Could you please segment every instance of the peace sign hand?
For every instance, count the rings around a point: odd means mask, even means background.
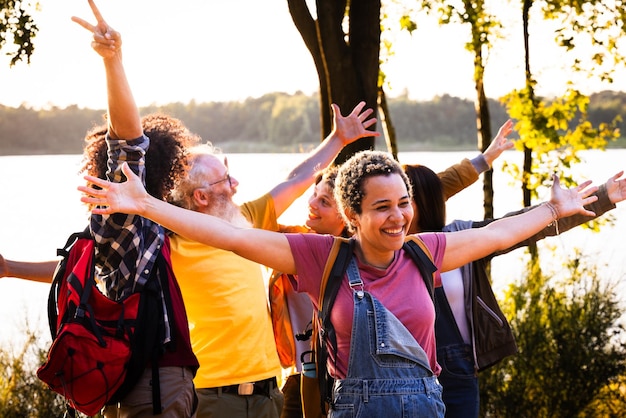
[[[91,46],[102,58],[111,58],[121,53],[121,47],[122,43],[120,33],[116,31],[107,24],[95,4],[93,0],[87,0],[98,23],[95,26],[81,18],[74,16],[70,19],[83,27],[93,33],[93,40]]]

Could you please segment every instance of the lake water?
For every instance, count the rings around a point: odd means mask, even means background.
[[[56,156],[0,156],[0,254],[9,259],[36,261],[54,259],[57,247],[62,246],[70,233],[84,229],[88,215],[75,188],[83,181],[77,174],[82,156],[76,155]],[[613,227],[605,227],[598,235],[579,228],[562,235],[544,240],[540,246],[556,247],[557,256],[542,260],[544,264],[558,265],[577,248],[597,262],[603,277],[612,282],[626,282],[626,266],[624,245],[626,234],[626,203],[622,203],[611,213],[617,218]],[[14,342],[19,347],[19,330],[23,330],[27,323],[33,329],[41,330],[42,339],[48,338],[46,308],[49,285],[4,277],[0,282],[0,343]],[[304,154],[228,154],[230,173],[241,183],[236,198],[239,203],[258,197],[286,177],[290,170],[304,158]],[[626,169],[626,150],[588,151],[583,154],[585,162],[576,169],[581,181],[591,178],[599,185],[621,169]],[[521,191],[501,169],[503,161],[521,163],[521,153],[509,151],[494,166],[494,212],[497,217],[521,207]],[[482,184],[480,181],[448,201],[448,219],[482,219]],[[524,250],[517,250],[509,254],[498,257],[493,262],[494,286],[497,292],[522,275]],[[399,154],[401,163],[421,163],[438,172],[466,157],[473,158],[477,152],[419,152]],[[279,219],[284,224],[303,224],[307,212],[308,191]]]

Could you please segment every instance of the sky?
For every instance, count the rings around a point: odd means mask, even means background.
[[[286,0],[99,0],[97,4],[108,23],[122,34],[125,66],[138,106],[155,104],[242,100],[272,92],[313,94],[318,88],[317,75],[311,57],[289,15]],[[36,108],[77,106],[102,109],[107,105],[101,60],[90,48],[91,34],[69,19],[73,14],[94,23],[93,16],[86,0],[40,0],[42,10],[32,13],[40,31],[35,39],[35,49],[30,65],[21,62],[10,68],[6,54],[0,54],[0,104],[15,107],[23,105]],[[472,57],[463,47],[467,28],[440,28],[431,19],[425,19],[413,34],[401,33],[393,35],[394,53],[383,67],[389,83],[385,90],[391,98],[406,93],[414,100],[428,100],[444,94],[470,99],[474,98]],[[487,96],[497,98],[524,84],[521,26],[514,18],[507,18],[502,33],[504,38],[497,42],[490,54],[485,80]],[[562,94],[570,72],[562,53],[552,45],[550,32],[534,28],[532,61],[539,83],[537,93],[548,96]],[[624,90],[626,79],[622,70],[612,87],[581,78],[575,85],[587,94],[604,89]]]

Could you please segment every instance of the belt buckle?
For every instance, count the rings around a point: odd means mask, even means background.
[[[246,383],[243,383],[238,385],[238,394],[241,395],[252,395],[254,391],[254,383],[248,383],[250,382]]]

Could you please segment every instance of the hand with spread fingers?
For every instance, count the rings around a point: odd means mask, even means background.
[[[511,134],[513,130],[513,123],[511,119],[508,119],[499,129],[497,134],[483,154],[485,160],[491,168],[493,163],[504,151],[514,148],[514,141],[507,139],[507,136]]]
[[[363,111],[366,102],[362,101],[355,106],[351,113],[347,116],[342,116],[339,106],[335,104],[331,104],[333,116],[333,130],[331,134],[338,136],[344,146],[364,137],[375,136],[380,136],[379,132],[368,130],[368,128],[376,123],[377,119],[368,117],[373,114],[373,109],[369,108]]]
[[[591,186],[592,181],[588,180],[578,185],[568,189],[561,187],[559,178],[556,174],[552,176],[553,182],[551,189],[551,195],[550,202],[556,211],[553,215],[556,220],[566,216],[570,216],[578,213],[587,216],[595,216],[595,213],[585,208],[585,206],[597,200],[597,196],[593,195],[599,188],[596,186]]]
[[[610,201],[614,204],[626,200],[626,178],[619,179],[624,173],[624,171],[620,171],[620,172],[608,179],[605,184]]]
[[[148,195],[140,178],[132,172],[127,163],[123,163],[122,170],[128,181],[117,183],[91,176],[83,177],[91,186],[79,186],[77,189],[85,194],[81,198],[82,202],[97,206],[97,207],[91,211],[95,214],[110,214],[119,212],[131,214],[141,214],[144,209],[143,204]],[[99,189],[93,187],[93,185],[99,187]]]

